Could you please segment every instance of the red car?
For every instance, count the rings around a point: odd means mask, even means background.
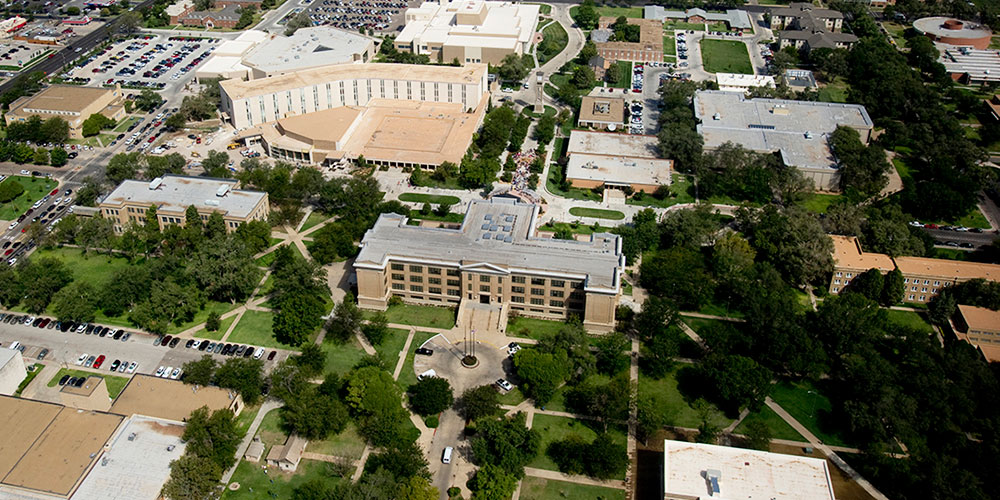
[[[4,254],[5,257],[11,255],[9,254],[13,253],[14,249],[7,249]]]
[[[59,189],[57,188],[50,192],[50,196],[52,196],[56,195],[59,191]]]
[[[93,368],[97,369],[98,367],[99,369],[105,359],[105,355],[100,355],[95,361],[93,365]]]

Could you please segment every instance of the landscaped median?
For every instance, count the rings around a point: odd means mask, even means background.
[[[68,375],[71,377],[84,377],[95,376],[104,378],[110,398],[115,399],[119,395],[130,380],[128,377],[114,376],[88,371],[64,368],[61,368],[47,384],[48,387],[55,387],[63,376]],[[109,359],[106,362],[109,366],[112,360]]]
[[[601,209],[582,207],[572,207],[569,212],[572,215],[580,217],[585,217],[606,219],[613,220],[623,220],[625,217],[624,213],[614,210]]]
[[[460,203],[461,200],[457,197],[449,195],[433,195],[429,194],[408,192],[400,195],[398,200],[406,202],[454,205]]]

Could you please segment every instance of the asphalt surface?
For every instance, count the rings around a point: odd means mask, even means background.
[[[984,231],[983,233],[965,232],[937,229],[931,229],[925,228],[925,231],[931,235],[936,241],[943,242],[953,241],[959,243],[970,243],[975,247],[986,246],[991,244],[998,237],[996,233],[992,231]]]

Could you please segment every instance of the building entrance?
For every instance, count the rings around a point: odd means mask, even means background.
[[[480,304],[490,304],[490,299],[489,295],[484,294],[480,294],[479,300],[480,299]]]

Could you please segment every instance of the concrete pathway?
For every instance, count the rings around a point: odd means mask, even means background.
[[[636,473],[638,464],[636,435],[637,433],[637,405],[634,398],[629,410],[627,440],[627,453],[629,461],[625,482],[627,489],[626,498],[634,498]],[[633,387],[638,387],[639,365],[638,365],[640,346],[639,339],[633,338],[631,342],[629,375],[630,383]]]
[[[678,313],[680,316],[696,318],[718,320],[722,321],[737,322],[742,323],[746,321],[743,319],[724,316],[712,315],[695,312],[686,311],[682,311]]]
[[[357,467],[354,473],[352,474],[351,481],[355,482],[359,480],[364,470],[364,466],[371,452],[371,445],[366,445],[363,451],[361,456],[357,462]]]
[[[686,335],[693,340],[703,349],[707,349],[707,346],[705,342],[695,330],[694,330],[682,320],[677,322],[677,324]]]
[[[601,480],[595,479],[585,476],[564,474],[564,473],[531,467],[525,467],[525,474],[528,476],[541,478],[551,480],[563,481],[592,486],[598,486],[619,489],[626,489],[624,481],[620,480]]]
[[[237,450],[236,463],[228,470],[223,475],[221,481],[224,484],[228,484],[252,441],[264,417],[271,411],[281,406],[276,400],[265,400],[262,404]]]
[[[416,332],[415,328],[411,327],[408,334],[402,350],[400,353],[397,363],[393,371],[393,379],[397,380],[405,364],[406,358],[410,348],[413,339]]]

